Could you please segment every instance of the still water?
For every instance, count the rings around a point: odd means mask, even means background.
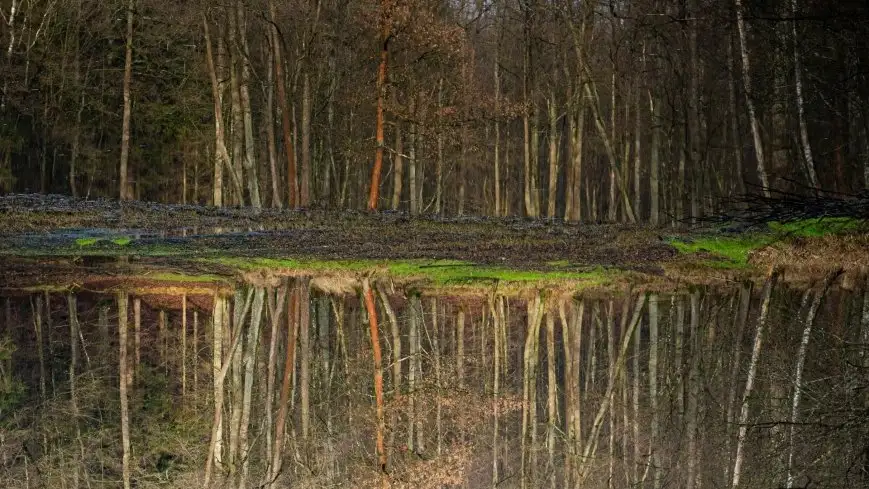
[[[625,285],[618,290],[566,293],[559,289],[423,290],[396,285],[386,276],[356,280],[309,276],[201,284],[141,283],[59,289],[51,285],[0,292],[0,488],[213,487],[582,488],[865,487],[869,485],[869,297],[866,277],[831,274],[799,283],[772,276],[764,282],[690,287],[654,293]]]

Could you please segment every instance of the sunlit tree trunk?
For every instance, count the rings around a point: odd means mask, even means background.
[[[376,86],[377,95],[376,112],[376,147],[374,165],[372,170],[368,202],[368,209],[375,212],[378,206],[379,190],[384,150],[384,126],[385,122],[384,111],[384,100],[386,96],[386,82],[389,50],[389,43],[391,39],[391,0],[380,0],[380,39],[381,47]]]
[[[225,132],[222,114],[222,97],[220,93],[220,86],[214,60],[211,38],[207,19],[203,13],[203,24],[205,36],[207,64],[211,81],[215,124],[215,157],[213,171],[213,191],[212,204],[219,207],[224,205],[223,192],[223,167],[229,168],[231,164],[225,142]]]
[[[752,350],[752,354],[745,386],[742,397],[738,426],[737,442],[732,475],[732,487],[737,488],[740,484],[744,454],[744,446],[748,428],[747,424],[749,412],[749,401],[754,385],[758,362],[760,357],[766,320],[769,313],[769,306],[773,289],[777,281],[779,273],[777,269],[771,269],[766,280],[762,296],[762,303]]]
[[[122,135],[119,177],[119,190],[120,200],[129,200],[133,197],[131,192],[128,171],[129,153],[130,155],[131,109],[132,54],[133,38],[133,26],[134,18],[135,0],[129,0],[127,4],[125,54],[125,63],[123,83],[123,102]],[[10,43],[10,53],[12,46]]]
[[[237,0],[236,6],[241,72],[239,92],[243,118],[244,144],[244,157],[243,164],[247,180],[249,197],[251,204],[254,208],[260,208],[262,205],[259,187],[258,168],[258,163],[256,159],[256,148],[253,133],[253,123],[251,103],[249,89],[251,67],[250,62],[251,55],[247,38],[247,27],[244,6],[241,0]]]
[[[557,124],[556,101],[554,90],[552,88],[548,102],[549,124],[549,153],[548,157],[549,161],[548,190],[548,198],[547,217],[551,218],[555,218],[556,212],[558,171],[558,141]]]
[[[265,88],[266,94],[266,100],[264,106],[264,121],[266,133],[267,145],[267,150],[271,183],[271,207],[276,208],[282,208],[282,203],[280,189],[280,178],[278,173],[277,164],[278,155],[277,150],[277,142],[275,130],[275,85],[276,81],[275,72],[275,59],[277,47],[276,45],[269,46],[269,42],[263,42],[267,60],[266,75],[267,79]],[[273,36],[269,34],[269,41],[273,41]]]
[[[439,337],[440,335],[440,329],[438,313],[438,302],[436,297],[431,298],[432,334],[431,339],[433,362],[435,377],[435,383],[437,391],[435,420],[436,426],[436,453],[439,457],[442,453],[443,445],[442,414],[442,404],[441,395],[443,387],[441,356]]]

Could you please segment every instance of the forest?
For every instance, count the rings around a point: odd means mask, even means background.
[[[780,191],[795,195],[862,193],[869,185],[869,8],[866,2],[806,0],[599,0],[488,0],[444,2],[433,0],[228,0],[221,2],[146,0],[1,0],[0,5],[0,193],[57,193],[80,197],[223,206],[395,210],[416,214],[547,217],[570,221],[666,224],[705,217],[740,195]]]

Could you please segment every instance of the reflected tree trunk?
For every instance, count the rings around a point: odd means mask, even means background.
[[[806,315],[799,349],[797,355],[797,361],[795,370],[788,439],[788,455],[787,464],[786,487],[790,489],[794,487],[795,477],[792,471],[794,466],[794,441],[799,414],[799,408],[802,392],[802,379],[807,351],[815,318],[822,301],[831,285],[841,272],[839,270],[828,275],[817,292]]]
[[[127,389],[129,384],[128,373],[129,368],[127,356],[128,346],[128,296],[126,292],[117,292],[118,308],[119,376],[120,409],[122,445],[123,449],[122,461],[123,483],[124,489],[131,489],[131,465],[130,422],[129,403]]]
[[[381,346],[379,338],[378,321],[374,295],[367,277],[363,282],[363,293],[365,306],[368,316],[370,340],[372,345],[376,415],[376,450],[380,471],[385,474],[387,469],[384,442],[384,433],[385,429],[384,422],[383,383]]]
[[[763,290],[761,308],[752,350],[746,382],[742,397],[738,428],[736,449],[731,486],[736,489],[740,484],[744,454],[744,446],[748,428],[747,424],[749,412],[749,401],[754,385],[758,363],[760,358],[766,321],[768,316],[772,291],[778,279],[779,271],[775,269],[771,269],[767,277]]]

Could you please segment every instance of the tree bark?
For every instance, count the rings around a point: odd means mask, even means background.
[[[793,50],[794,74],[795,89],[800,135],[800,139],[803,151],[804,162],[809,179],[809,185],[814,189],[819,189],[820,187],[817,175],[809,137],[805,113],[805,107],[803,93],[801,60],[798,52],[797,17],[797,0],[791,0],[791,19]]]
[[[554,89],[550,92],[548,112],[549,114],[549,153],[548,157],[549,161],[548,190],[548,196],[547,217],[553,220],[556,216],[557,190],[558,174],[559,170],[558,163],[558,143],[557,124],[556,101]]]
[[[311,199],[310,195],[311,161],[311,99],[309,75],[306,71],[302,76],[302,113],[301,130],[302,134],[301,145],[301,168],[299,196],[299,203],[301,207],[309,207]]]
[[[298,194],[296,165],[293,146],[292,129],[290,118],[290,112],[286,90],[286,80],[281,52],[283,44],[283,39],[278,29],[276,10],[274,0],[269,0],[268,2],[272,41],[274,52],[275,81],[277,88],[278,103],[281,114],[282,130],[284,149],[287,160],[287,188],[288,208],[298,208]]]
[[[758,118],[757,117],[753,97],[750,60],[747,42],[747,37],[742,4],[742,0],[735,0],[735,6],[737,25],[739,35],[741,59],[743,72],[743,82],[749,119],[753,138],[758,174],[765,197],[770,198],[769,180],[765,164],[763,145]],[[733,477],[737,477],[735,473]],[[738,478],[734,479],[738,482]]]
[[[213,191],[212,204],[219,207],[224,205],[223,190],[223,167],[230,168],[231,164],[225,142],[225,132],[222,114],[222,98],[220,94],[220,88],[215,65],[207,17],[203,14],[202,20],[205,34],[207,63],[211,81],[214,110],[215,126],[215,156],[213,180]],[[237,191],[239,185],[233,178]]]
[[[237,0],[236,7],[241,72],[239,91],[240,101],[243,117],[244,145],[244,157],[243,164],[247,178],[248,190],[251,205],[255,208],[262,208],[262,203],[259,189],[258,166],[256,159],[256,148],[253,133],[253,126],[252,111],[249,91],[250,71],[250,51],[248,41],[244,5],[241,0]]]
[[[130,149],[131,101],[132,61],[133,31],[135,0],[129,0],[127,4],[127,21],[125,51],[125,63],[123,85],[123,103],[122,134],[119,177],[120,177],[120,187],[119,192],[120,200],[130,200],[132,197],[129,186],[128,167]],[[10,54],[12,45],[10,42]]]
[[[391,17],[390,13],[391,5],[390,0],[381,0],[380,4],[381,40],[381,48],[376,87],[377,95],[376,124],[376,145],[375,158],[371,176],[368,203],[368,211],[377,211],[384,149],[384,101],[386,94],[386,83],[388,59],[389,53],[388,49],[391,36]]]

